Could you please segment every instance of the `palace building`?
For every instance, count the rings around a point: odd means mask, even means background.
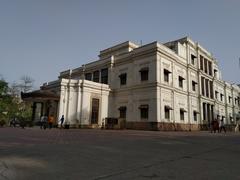
[[[230,84],[222,80],[217,61],[210,53],[199,44],[193,42],[188,36],[184,38],[162,44],[158,42],[154,42],[141,46],[128,41],[100,51],[98,60],[85,64],[80,67],[60,72],[58,80],[46,83],[41,86],[39,90],[28,93],[22,94],[22,99],[33,101],[33,120],[38,121],[43,114],[54,115],[57,123],[63,114],[65,117],[65,123],[72,127],[100,128],[112,124],[114,128],[121,128],[151,130],[199,130],[209,127],[213,119],[223,119],[225,123],[230,126],[236,124],[236,121],[240,120],[240,87],[234,84]]]

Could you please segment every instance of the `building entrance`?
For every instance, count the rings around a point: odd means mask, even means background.
[[[99,99],[93,98],[92,101],[92,107],[91,120],[91,124],[98,124],[99,109]]]

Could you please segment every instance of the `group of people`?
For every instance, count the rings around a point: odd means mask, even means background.
[[[47,116],[46,114],[42,116],[40,120],[40,128],[45,130],[47,127],[50,129],[53,127],[53,124],[55,120],[54,121],[54,117],[53,115]],[[63,114],[60,120],[61,129],[63,126],[64,120],[64,116]]]
[[[226,134],[226,129],[223,119],[220,120],[220,121],[216,119],[214,119],[211,123],[211,134],[212,132],[216,133],[216,131],[220,133],[221,133],[222,129]]]
[[[46,129],[48,125],[49,129],[53,128],[52,127],[53,121],[54,121],[54,117],[50,115],[51,116],[47,116],[46,114],[42,116],[40,120],[40,128],[42,129]]]

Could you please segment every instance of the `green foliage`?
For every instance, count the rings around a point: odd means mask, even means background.
[[[0,80],[0,96],[5,95],[7,93],[8,89],[8,83],[3,80]]]
[[[0,127],[3,127],[6,123],[4,120],[0,120]]]
[[[0,80],[0,120],[2,125],[4,120],[4,123],[7,119],[8,115],[8,109],[10,109],[10,106],[7,105],[9,105],[11,101],[11,96],[10,98],[7,94],[8,87],[8,83],[3,80]]]
[[[0,120],[1,124],[9,123],[9,121],[15,117],[23,122],[28,121],[29,124],[31,121],[31,117],[32,111],[31,104],[26,102],[23,102],[17,97],[8,93],[9,91],[8,83],[3,80],[0,80]]]

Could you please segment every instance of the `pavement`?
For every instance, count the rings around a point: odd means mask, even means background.
[[[229,180],[240,179],[240,133],[227,132],[226,134],[213,133],[200,131],[196,132],[173,132],[151,131],[119,130],[74,129],[53,129],[41,130],[38,128],[0,128],[0,180],[86,180],[107,180],[112,179],[120,180],[124,179],[137,180],[161,179],[165,180],[181,179],[188,180],[192,179],[199,180],[218,179]]]

